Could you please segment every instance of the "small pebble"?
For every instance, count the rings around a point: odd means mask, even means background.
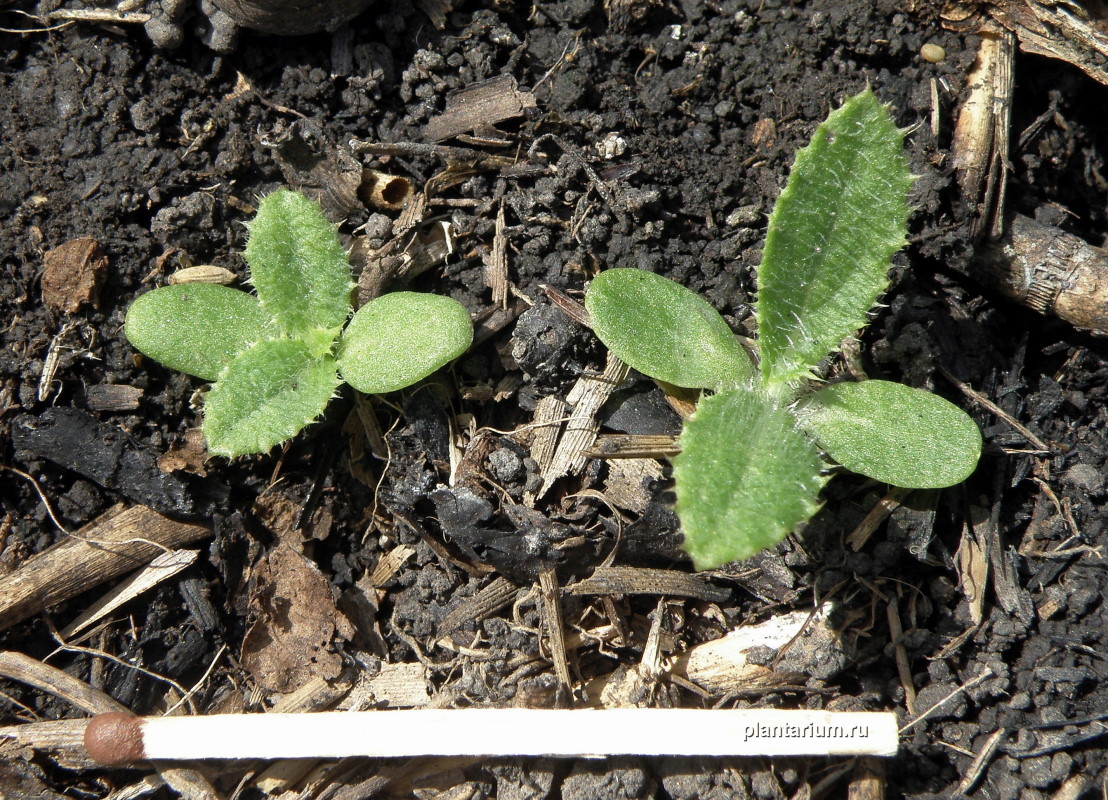
[[[922,46],[920,50],[920,56],[926,61],[930,63],[938,63],[944,60],[946,56],[945,48],[931,43],[927,43]]]

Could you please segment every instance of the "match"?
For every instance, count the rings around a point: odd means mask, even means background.
[[[802,710],[734,710],[634,708],[594,710],[484,708],[457,710],[425,709],[357,712],[273,713],[159,717],[138,717],[123,713],[102,714],[91,718],[83,738],[90,757],[104,766],[119,766],[147,760],[256,759],[447,756],[539,756],[572,757],[629,755],[670,756],[894,756],[898,748],[897,716],[890,712],[837,712]]]

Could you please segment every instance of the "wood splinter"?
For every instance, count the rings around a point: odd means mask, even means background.
[[[105,766],[120,766],[146,760],[244,759],[449,756],[535,756],[576,757],[594,755],[754,756],[837,755],[895,756],[898,748],[898,726],[895,713],[757,709],[742,710],[633,708],[596,710],[486,708],[461,710],[421,709],[396,711],[234,714],[182,717],[139,717],[124,713],[104,713],[90,719],[83,738],[90,758]]]

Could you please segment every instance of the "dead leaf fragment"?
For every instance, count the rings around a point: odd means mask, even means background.
[[[157,465],[160,470],[167,473],[181,471],[203,477],[207,475],[205,464],[208,457],[202,429],[189,429],[184,434],[182,439],[171,446],[170,450],[158,458]]]
[[[984,604],[987,585],[990,559],[987,547],[987,541],[978,535],[971,524],[965,524],[961,541],[957,554],[957,566],[962,592],[968,602],[971,619],[976,626],[984,620]]]
[[[97,308],[99,291],[107,269],[108,261],[96,240],[90,237],[83,237],[68,242],[44,253],[44,271],[42,279],[42,300],[52,311],[63,313],[75,313],[82,305],[89,304]]]
[[[244,639],[242,650],[242,664],[253,676],[258,686],[270,692],[290,693],[315,676],[332,681],[342,674],[343,659],[335,646],[354,637],[354,628],[337,608],[331,594],[329,582],[317,566],[289,545],[282,543],[272,549],[253,570],[253,590],[249,599],[249,607],[254,619]]]

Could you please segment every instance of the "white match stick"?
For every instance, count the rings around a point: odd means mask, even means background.
[[[895,755],[898,743],[897,718],[892,712],[837,712],[798,710],[615,709],[594,710],[505,709],[419,710],[394,711],[246,714],[162,717],[142,717],[113,713],[92,717],[83,739],[90,756],[101,764],[115,766],[145,760],[204,759],[256,759],[437,756],[494,756],[685,755],[690,756]]]

